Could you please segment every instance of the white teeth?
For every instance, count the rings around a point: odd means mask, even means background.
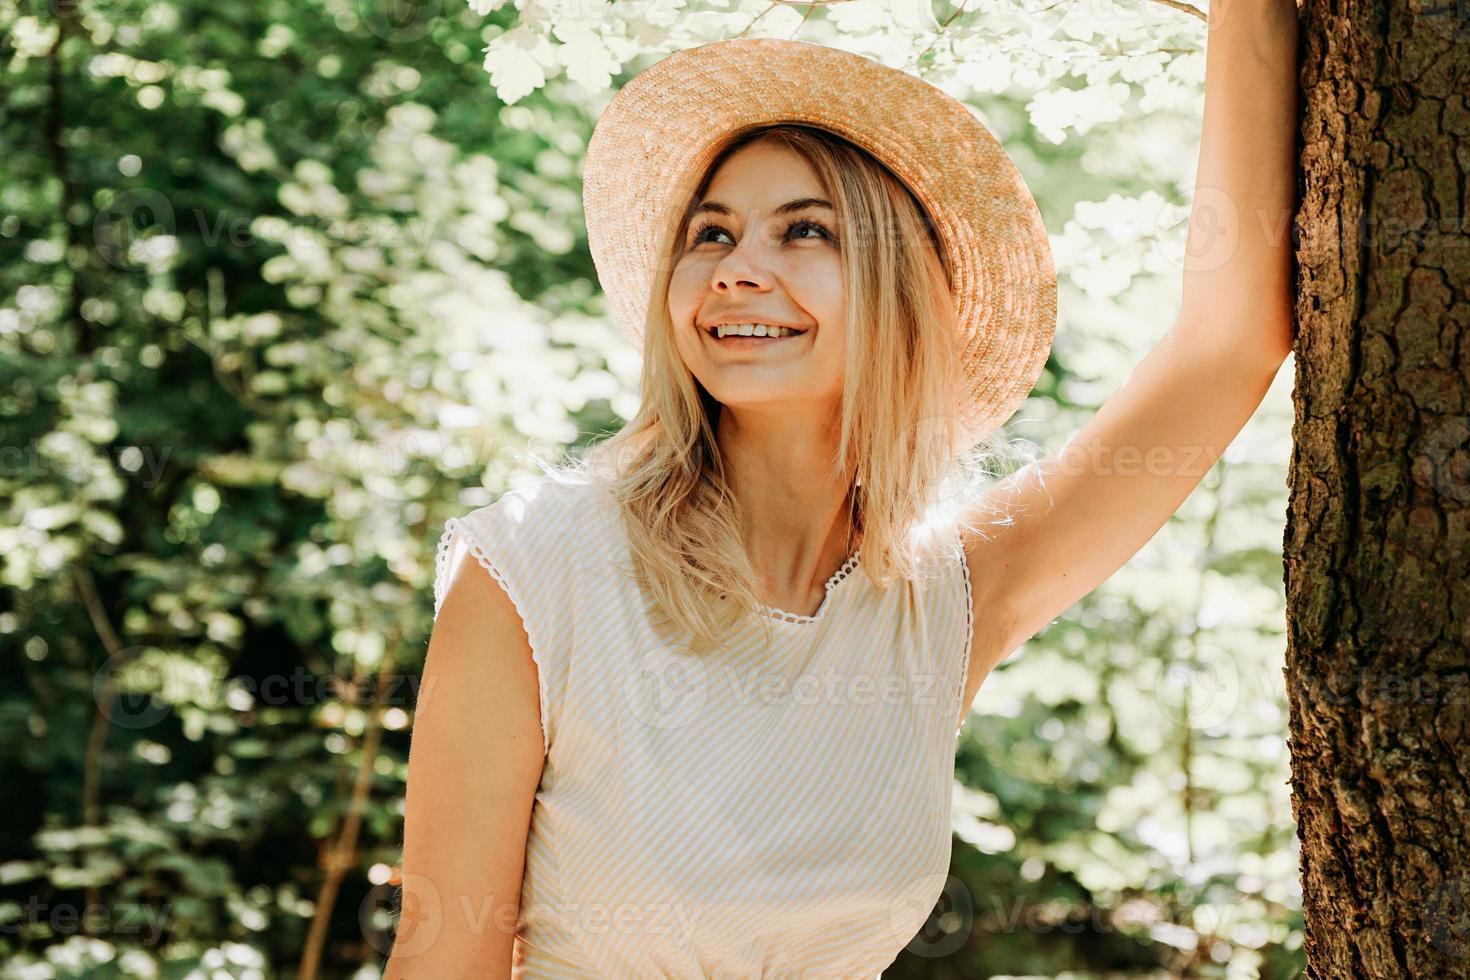
[[[745,324],[723,324],[716,327],[716,337],[723,338],[729,336],[752,336],[781,338],[793,335],[797,332],[785,327],[778,327],[761,324],[743,323]]]

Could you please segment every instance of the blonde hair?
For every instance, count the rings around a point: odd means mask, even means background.
[[[713,648],[740,617],[754,613],[770,640],[771,622],[751,584],[757,579],[742,542],[739,504],[729,489],[715,435],[720,406],[686,368],[676,348],[667,306],[668,284],[693,211],[721,163],[741,147],[764,141],[788,147],[809,161],[834,206],[849,321],[837,451],[832,461],[832,478],[845,483],[853,530],[860,535],[860,567],[879,588],[921,575],[928,562],[960,526],[976,529],[973,509],[993,446],[967,447],[954,409],[962,378],[948,268],[928,214],[890,170],[860,148],[825,130],[791,124],[732,133],[717,151],[667,243],[669,253],[659,265],[644,332],[640,409],[622,429],[565,463],[539,466],[557,481],[602,482],[616,499],[627,534],[635,577],[649,603],[654,628],[698,652]]]

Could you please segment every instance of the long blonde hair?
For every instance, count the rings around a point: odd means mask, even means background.
[[[671,242],[682,243],[693,210],[721,163],[736,150],[761,140],[787,146],[810,162],[835,208],[849,323],[837,450],[830,473],[848,487],[846,502],[860,545],[860,567],[880,589],[901,578],[916,578],[957,526],[973,526],[971,508],[991,448],[967,447],[954,411],[961,378],[949,274],[929,216],[900,180],[867,152],[834,134],[804,125],[786,124],[731,134],[706,170]],[[740,617],[754,613],[770,639],[771,622],[751,584],[757,579],[740,536],[742,516],[728,484],[715,435],[720,405],[691,374],[678,353],[666,304],[676,256],[660,261],[644,332],[640,409],[622,429],[566,463],[541,467],[556,480],[602,482],[617,499],[638,583],[648,601],[654,628],[698,652],[713,648]]]

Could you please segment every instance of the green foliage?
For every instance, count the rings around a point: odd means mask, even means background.
[[[490,500],[528,471],[521,453],[580,445],[633,413],[638,363],[604,312],[581,225],[579,160],[607,87],[662,51],[741,32],[764,8],[673,4],[556,10],[516,6],[80,2],[0,8],[0,509],[0,644],[11,681],[0,692],[0,762],[10,804],[0,825],[0,977],[257,977],[296,972],[360,767],[369,774],[361,830],[330,915],[320,976],[377,977],[386,950],[382,891],[396,867],[414,687],[428,634],[433,547],[445,517]],[[1280,388],[1206,483],[1130,565],[1031,642],[987,682],[958,750],[954,903],[885,977],[1134,972],[1284,978],[1299,966],[1300,920],[1286,779],[1279,547],[1289,423]],[[1178,277],[1178,219],[1198,135],[1201,27],[1178,11],[997,7],[939,25],[952,11],[851,1],[819,11],[772,7],[754,31],[835,41],[900,64],[911,54],[929,78],[969,98],[1005,142],[1041,202],[1062,274],[1062,318],[1052,364],[1010,432],[1039,446],[1055,445],[1099,404],[1163,331]]]

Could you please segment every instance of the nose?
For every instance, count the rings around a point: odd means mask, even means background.
[[[770,289],[769,277],[765,274],[747,267],[735,269],[726,265],[727,260],[721,262],[712,279],[711,288],[717,292],[728,292],[741,287],[759,291]]]
[[[764,255],[764,243],[768,220],[755,212],[748,221],[745,233],[714,267],[711,274],[711,288],[717,292],[726,292],[741,286],[757,290],[771,289],[772,277]]]

